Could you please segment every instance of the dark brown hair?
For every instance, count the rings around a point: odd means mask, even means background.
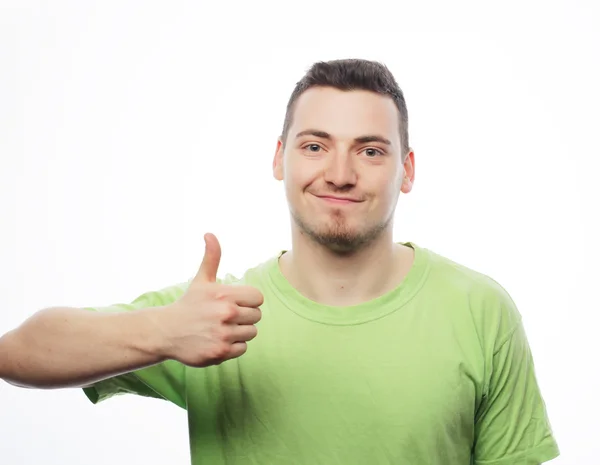
[[[360,90],[366,90],[391,97],[399,111],[400,131],[403,160],[409,151],[408,126],[408,113],[403,93],[389,69],[384,65],[378,62],[359,59],[344,59],[324,62],[318,62],[312,65],[305,75],[296,85],[288,101],[281,138],[284,145],[285,145],[289,129],[292,123],[294,105],[298,98],[307,90],[312,87],[332,87],[343,91]]]

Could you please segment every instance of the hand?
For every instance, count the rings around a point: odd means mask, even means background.
[[[262,293],[257,289],[249,286],[233,285],[224,285],[216,283],[218,267],[221,259],[221,249],[217,238],[211,234],[206,234],[204,238],[206,246],[203,260],[197,274],[191,282],[185,294],[176,302],[160,309],[160,317],[157,321],[165,335],[165,358],[175,360],[192,367],[203,367],[220,364],[224,361],[241,356],[247,351],[247,342],[253,339],[257,334],[256,324],[261,318],[260,306],[264,300]]]

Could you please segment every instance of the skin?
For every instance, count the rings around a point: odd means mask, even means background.
[[[316,87],[308,90],[298,98],[285,145],[278,139],[273,165],[274,178],[284,183],[291,219],[292,249],[280,258],[281,272],[300,293],[317,302],[335,306],[351,306],[373,299],[398,286],[410,268],[414,259],[412,249],[393,242],[393,218],[400,193],[409,194],[414,182],[414,151],[402,156],[398,109],[391,98],[364,90],[344,91],[328,87]],[[329,197],[345,198],[354,200],[342,202]]]

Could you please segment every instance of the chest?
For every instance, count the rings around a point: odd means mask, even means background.
[[[209,411],[210,422],[197,427],[231,444],[264,444],[280,443],[281,447],[302,449],[302,444],[311,444],[330,450],[337,447],[355,455],[365,453],[365,444],[375,442],[391,453],[409,450],[425,454],[433,447],[439,451],[441,444],[447,444],[448,453],[466,453],[472,443],[477,395],[478,377],[476,347],[469,344],[451,322],[432,322],[417,315],[403,314],[365,325],[329,326],[288,315],[264,319],[260,324],[258,337],[250,342],[248,352],[240,358],[197,373],[197,382],[190,383],[189,402],[198,411]]]

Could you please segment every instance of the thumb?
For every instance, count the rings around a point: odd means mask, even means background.
[[[221,248],[218,239],[212,234],[208,233],[204,235],[205,245],[205,251],[203,259],[197,274],[193,280],[197,282],[208,283],[212,283],[216,282],[218,269],[221,257]]]

